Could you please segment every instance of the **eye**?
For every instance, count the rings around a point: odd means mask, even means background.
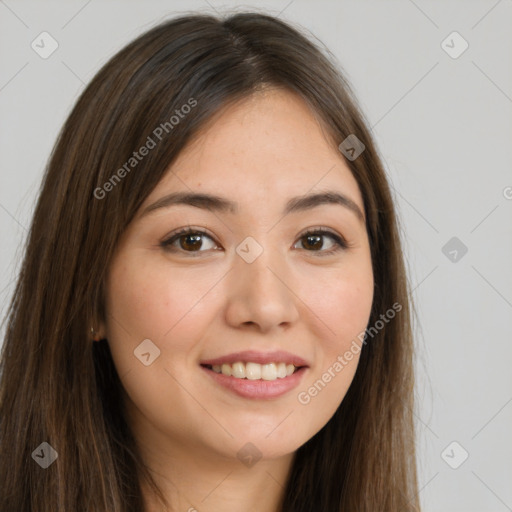
[[[185,252],[203,252],[217,247],[211,236],[201,229],[184,228],[173,234],[168,238],[159,244],[167,251],[172,252],[184,251]],[[204,238],[206,238],[213,242],[213,246],[208,247],[204,250]]]
[[[303,247],[309,252],[319,252],[321,256],[333,254],[343,249],[347,249],[349,246],[347,242],[340,236],[330,231],[323,229],[311,229],[302,234],[298,241],[304,240]],[[331,238],[331,244],[327,250],[322,250],[324,247],[323,237]]]
[[[188,227],[190,228],[181,228],[178,232],[174,233],[168,238],[160,243],[163,249],[169,252],[176,252],[199,253],[214,249],[218,247],[212,237],[203,230]],[[333,254],[343,249],[347,249],[349,245],[342,237],[330,231],[319,228],[315,228],[307,231],[300,236],[299,240],[302,244],[305,251],[318,253],[322,256]],[[332,240],[326,250],[324,241],[325,238]],[[204,247],[204,238],[210,240],[210,247]]]

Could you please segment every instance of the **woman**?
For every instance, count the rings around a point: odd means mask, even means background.
[[[30,232],[24,262],[9,311],[1,364],[0,399],[0,511],[156,511],[162,510],[345,511],[418,511],[413,422],[413,353],[407,285],[395,211],[383,167],[348,83],[322,53],[299,30],[271,16],[243,12],[224,19],[191,14],[158,25],[125,47],[96,74],[67,119],[49,161]]]

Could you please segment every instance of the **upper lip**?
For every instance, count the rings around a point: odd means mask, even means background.
[[[260,352],[252,350],[231,353],[214,359],[202,360],[199,364],[206,365],[212,365],[232,364],[238,362],[252,362],[260,364],[266,364],[274,362],[283,362],[287,364],[292,364],[297,367],[309,366],[305,360],[294,354],[282,350],[267,352]]]

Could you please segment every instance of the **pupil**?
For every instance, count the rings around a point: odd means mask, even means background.
[[[183,238],[185,239],[185,243],[182,243],[182,247],[185,249],[189,248],[193,249],[199,247],[201,242],[201,235],[185,235]],[[193,240],[192,244],[188,244],[188,240]]]
[[[307,241],[307,245],[311,245],[314,246],[316,241],[316,245],[318,249],[318,245],[322,245],[321,241],[321,237],[317,235],[309,235],[306,237]],[[312,243],[310,243],[311,240],[316,240]]]

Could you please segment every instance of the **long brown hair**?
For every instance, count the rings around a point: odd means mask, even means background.
[[[49,159],[25,249],[23,264],[6,319],[6,333],[1,356],[0,404],[0,512],[67,512],[71,511],[123,512],[143,510],[142,481],[157,489],[143,463],[121,409],[121,385],[106,342],[92,343],[89,328],[105,320],[104,281],[117,242],[140,206],[187,143],[225,105],[248,96],[261,87],[280,87],[299,94],[322,122],[336,147],[352,133],[366,146],[359,158],[346,160],[361,190],[365,207],[375,284],[370,327],[396,302],[402,306],[401,312],[364,343],[355,377],[341,405],[324,428],[297,450],[286,487],[282,510],[288,512],[418,511],[413,419],[413,347],[408,285],[400,243],[398,221],[383,166],[355,97],[341,71],[300,30],[272,16],[254,13],[239,13],[223,18],[190,13],[155,26],[122,49],[104,65],[81,95],[63,127]],[[43,470],[31,454],[45,441],[59,453],[55,462]],[[148,143],[150,135],[156,146],[138,163],[129,161],[135,150]],[[161,126],[162,139],[157,141],[155,129]],[[187,113],[171,123],[178,110]]]

